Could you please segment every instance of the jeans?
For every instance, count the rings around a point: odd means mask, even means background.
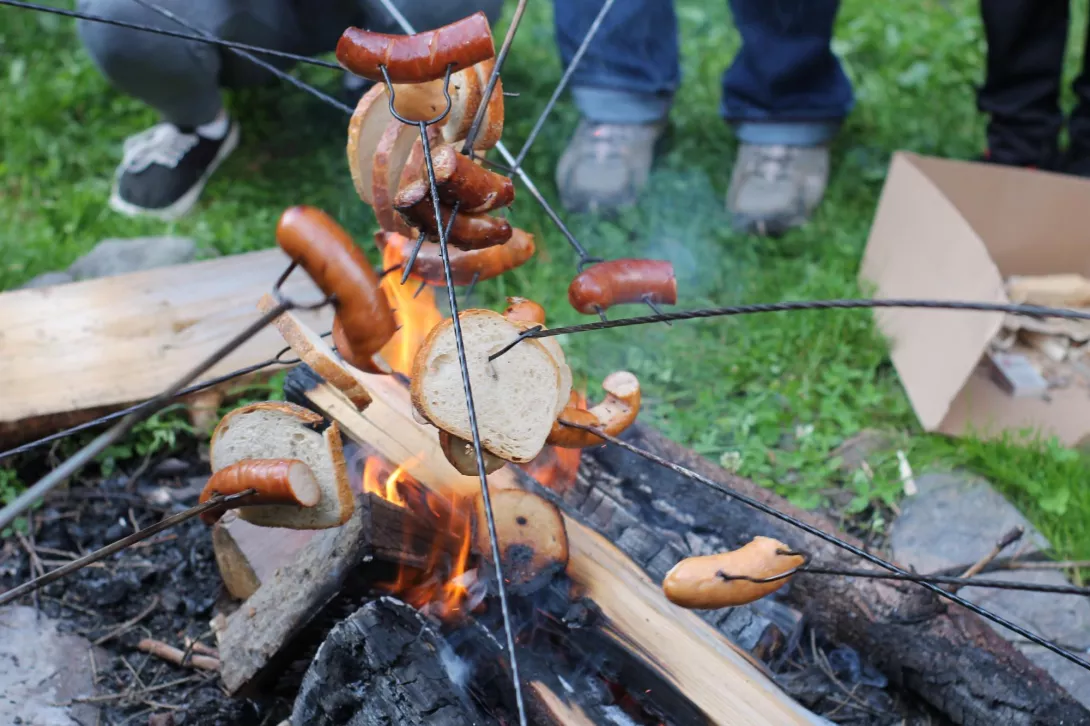
[[[851,85],[830,45],[839,0],[728,0],[743,41],[742,47],[722,77],[721,116],[734,125],[740,141],[753,144],[815,145],[829,142],[855,103]],[[598,123],[651,123],[665,120],[680,80],[678,29],[672,0],[616,0],[571,79],[573,98],[583,116]],[[605,0],[554,0],[557,43],[563,63],[567,66]]]
[[[274,76],[248,60],[216,46],[82,20],[76,25],[83,45],[98,68],[114,87],[156,109],[164,120],[182,127],[193,127],[213,121],[223,107],[220,89],[250,86],[274,80]],[[345,27],[356,25],[380,32],[397,33],[403,32],[378,0],[342,0],[318,2],[307,0],[159,0],[159,4],[220,38],[303,55],[312,55],[333,50]],[[419,31],[446,24],[483,9],[494,24],[501,13],[503,0],[395,0],[395,5]],[[190,31],[131,0],[79,0],[79,10],[117,20],[186,32]],[[258,56],[270,64],[286,70],[292,63],[273,56]]]

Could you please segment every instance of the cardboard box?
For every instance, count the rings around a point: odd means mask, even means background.
[[[1008,302],[1003,283],[1009,276],[1076,273],[1090,277],[1090,181],[1070,176],[977,163],[939,159],[901,152],[894,155],[869,237],[860,272],[861,282],[879,298],[928,298]],[[889,309],[875,311],[877,323],[891,344],[891,357],[922,426],[929,431],[992,437],[1006,431],[1032,429],[1074,445],[1090,433],[1090,390],[1084,381],[1039,397],[1013,397],[999,387],[982,361],[991,340],[1002,329],[1003,313]]]

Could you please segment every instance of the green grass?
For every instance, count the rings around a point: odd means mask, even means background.
[[[825,202],[811,225],[776,241],[731,233],[722,205],[736,144],[717,114],[720,75],[740,43],[722,0],[679,1],[685,79],[672,117],[673,127],[642,206],[611,222],[567,216],[572,229],[596,256],[667,256],[676,262],[684,306],[859,295],[855,275],[890,156],[897,149],[969,159],[982,149],[984,119],[975,111],[974,88],[982,79],[983,39],[975,1],[884,3],[844,0],[835,43],[856,86],[857,106],[836,143],[833,175]],[[868,313],[848,311],[748,317],[611,331],[573,337],[564,343],[592,398],[603,375],[623,365],[639,375],[646,389],[646,418],[673,437],[808,506],[821,505],[836,490],[849,492],[846,508],[860,526],[882,527],[899,493],[894,456],[884,456],[873,477],[843,477],[832,452],[843,440],[868,427],[891,430],[918,470],[934,464],[966,466],[991,478],[1052,538],[1063,556],[1090,557],[1089,463],[1080,455],[1051,443],[953,441],[922,434]],[[10,288],[43,271],[63,268],[102,237],[159,234],[192,235],[207,254],[240,252],[272,246],[274,222],[284,207],[297,203],[319,204],[366,242],[374,219],[354,194],[343,157],[345,118],[286,84],[231,96],[231,103],[243,122],[243,145],[210,183],[198,212],[175,224],[128,220],[111,213],[104,204],[122,139],[156,121],[151,112],[109,89],[82,53],[71,21],[2,8],[0,45],[0,288]],[[552,326],[585,321],[565,301],[575,256],[525,193],[512,211],[513,222],[538,236],[540,253],[533,263],[479,287],[477,303],[498,307],[509,293],[529,296],[547,306]],[[503,77],[505,87],[522,95],[507,100],[506,142],[517,149],[559,77],[548,2],[533,2]],[[556,200],[551,174],[576,117],[569,103],[561,102],[525,164],[550,199]],[[322,68],[303,68],[301,77],[334,93],[340,76]],[[1079,4],[1071,51],[1080,51],[1086,3]]]

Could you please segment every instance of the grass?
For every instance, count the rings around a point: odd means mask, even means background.
[[[811,225],[776,241],[731,233],[722,206],[736,143],[717,115],[720,75],[740,43],[722,0],[678,2],[683,38],[684,81],[672,117],[671,133],[642,206],[612,221],[566,216],[574,232],[596,256],[666,256],[676,262],[684,306],[858,295],[855,274],[890,156],[897,149],[956,158],[974,158],[983,145],[983,118],[975,111],[974,87],[982,78],[983,41],[976,3],[966,0],[906,3],[842,2],[835,43],[856,88],[857,105],[836,143],[833,174],[825,202]],[[890,430],[918,470],[933,465],[968,467],[990,478],[1032,518],[1064,557],[1090,557],[1089,463],[1079,454],[1047,441],[950,440],[922,434],[868,313],[847,311],[764,316],[619,330],[573,337],[564,343],[592,398],[602,375],[623,366],[638,374],[646,388],[646,417],[670,436],[807,506],[822,505],[833,491],[849,492],[846,507],[864,526],[881,527],[900,490],[894,457],[885,455],[872,477],[842,475],[834,450],[846,439],[869,427]],[[345,118],[285,84],[231,95],[230,103],[243,122],[243,145],[210,183],[198,212],[175,224],[123,219],[104,207],[122,139],[156,121],[151,112],[109,88],[81,52],[71,20],[0,8],[0,289],[13,287],[44,271],[64,268],[102,238],[160,234],[191,235],[206,254],[229,254],[272,246],[274,222],[285,206],[298,203],[321,205],[363,241],[369,239],[374,219],[352,190],[343,155]],[[480,286],[476,304],[499,307],[505,295],[524,294],[546,305],[552,326],[585,321],[565,301],[575,257],[538,207],[524,197],[512,211],[513,222],[538,236],[540,251],[534,263]],[[506,142],[517,149],[559,77],[548,3],[533,2],[503,76],[505,87],[522,95],[508,100]],[[525,165],[554,202],[553,166],[577,117],[567,101],[560,103]],[[340,76],[322,68],[302,68],[300,77],[334,93]],[[1085,3],[1079,4],[1071,48],[1080,52]],[[0,491],[15,491],[10,474],[0,480]]]

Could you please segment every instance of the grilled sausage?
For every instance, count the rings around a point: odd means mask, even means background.
[[[588,411],[578,407],[576,403],[577,397],[574,391],[568,405],[562,412],[553,426],[546,443],[563,448],[582,448],[606,444],[605,440],[589,431],[564,425],[562,421],[584,425],[594,426],[610,436],[616,436],[632,425],[638,414],[641,402],[641,391],[639,382],[635,375],[626,371],[617,371],[606,377],[602,384],[606,395],[602,402]]]
[[[534,325],[544,325],[546,317],[544,309],[541,305],[526,298],[518,297],[507,297],[508,306],[502,315],[509,321],[527,323]]]
[[[790,547],[772,538],[757,536],[741,548],[723,553],[686,558],[675,565],[666,575],[663,581],[663,590],[668,599],[679,606],[692,609],[714,609],[743,605],[759,599],[777,590],[787,583],[791,576],[765,583],[759,583],[741,579],[728,579],[735,576],[763,579],[783,575],[805,564],[804,555],[792,552]]]
[[[508,206],[513,202],[515,191],[513,182],[510,178],[491,171],[476,163],[468,155],[457,152],[451,145],[443,145],[433,151],[433,168],[435,173],[438,193],[441,201],[449,205],[460,203],[460,213],[481,213]]]
[[[276,237],[281,248],[304,269],[324,293],[335,296],[336,315],[334,329],[341,327],[340,344],[336,345],[342,357],[350,364],[363,370],[376,370],[371,359],[394,335],[397,325],[384,292],[380,289],[377,275],[359,248],[355,246],[347,232],[323,211],[314,207],[294,206],[284,212],[277,226]]]
[[[303,461],[291,459],[245,459],[218,471],[210,477],[199,497],[199,502],[204,503],[215,495],[232,495],[253,489],[257,492],[239,503],[244,507],[273,504],[312,507],[319,502],[321,494],[318,482],[310,468]],[[223,510],[211,510],[201,514],[202,521],[211,525],[220,518]]]
[[[597,308],[604,310],[614,305],[640,302],[646,298],[655,303],[675,305],[677,297],[677,284],[672,264],[668,261],[633,259],[618,259],[592,265],[579,274],[569,286],[569,302],[579,313],[594,314]]]
[[[381,67],[385,66],[391,83],[420,83],[443,78],[449,65],[458,70],[494,57],[495,51],[491,29],[486,15],[481,11],[450,24],[433,30],[407,35],[382,34],[353,27],[346,29],[337,44],[336,57],[342,66],[356,75],[379,82],[384,80]]]
[[[506,243],[483,249],[466,251],[448,248],[453,284],[458,287],[471,284],[476,274],[479,282],[494,278],[525,263],[535,252],[535,243],[532,235],[520,229],[513,229],[512,236]],[[439,286],[446,285],[439,245],[433,242],[424,242],[412,267],[411,278]],[[390,244],[397,248],[397,259],[405,263],[417,241],[395,233],[380,233],[375,236],[381,250]]]
[[[464,250],[477,250],[503,244],[512,237],[513,229],[506,219],[480,214],[458,212],[450,229],[448,240],[450,244]],[[418,180],[404,187],[394,200],[394,207],[410,225],[425,232],[432,239],[437,239],[439,233],[433,204],[429,191],[429,183],[425,180]],[[450,220],[451,208],[441,203],[440,207],[442,220],[445,229]]]

